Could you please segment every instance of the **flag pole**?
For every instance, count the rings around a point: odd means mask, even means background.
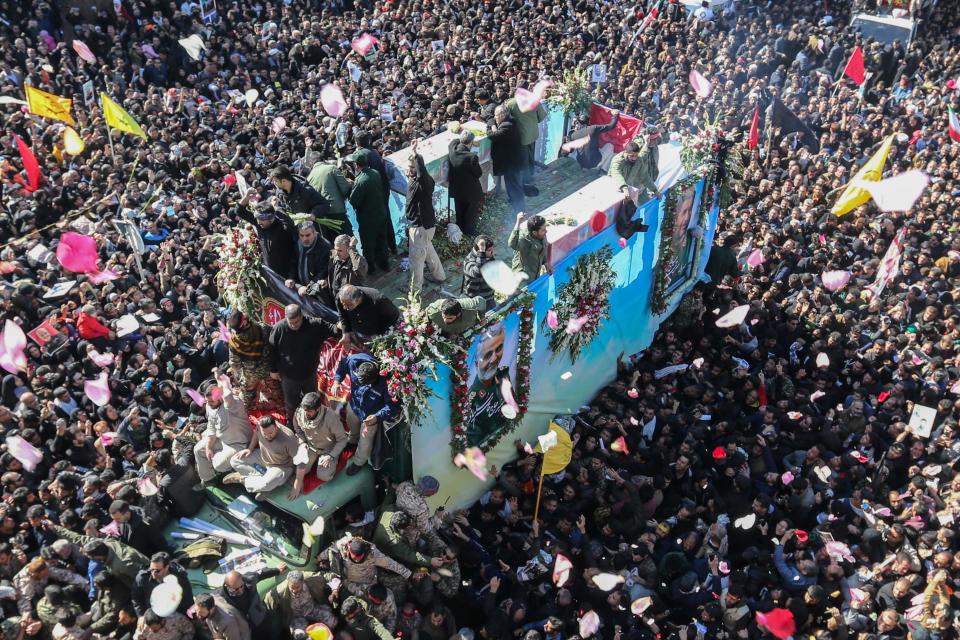
[[[543,485],[545,474],[545,453],[544,458],[541,463],[541,470],[538,487],[537,495],[535,505],[535,510],[533,518],[533,522],[537,521],[538,517],[541,499]]]

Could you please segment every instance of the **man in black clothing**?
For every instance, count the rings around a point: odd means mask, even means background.
[[[169,548],[160,528],[152,525],[149,521],[145,520],[139,508],[132,507],[124,500],[116,500],[109,506],[109,515],[116,525],[120,533],[118,539],[122,542],[149,556],[158,551],[164,551]]]
[[[432,243],[436,228],[436,218],[433,202],[435,182],[426,169],[422,156],[417,153],[418,140],[414,140],[411,146],[412,153],[407,171],[408,189],[405,205],[405,212],[408,230],[410,270],[412,279],[411,286],[412,291],[420,292],[423,284],[425,264],[431,271],[426,277],[433,282],[441,282],[446,278],[442,263]]]
[[[291,421],[303,395],[317,390],[317,372],[320,348],[325,341],[339,333],[336,327],[330,322],[322,319],[304,316],[299,304],[290,304],[285,307],[285,318],[272,327],[269,342],[273,349],[273,377],[280,378],[287,418]]]
[[[599,168],[606,173],[615,154],[612,144],[607,143],[601,148],[599,144],[600,135],[614,129],[619,119],[619,111],[614,111],[612,120],[607,125],[584,125],[569,136],[568,142],[561,146],[561,154],[565,155],[575,152],[577,161],[584,170]]]
[[[253,212],[247,207],[248,199],[253,192],[251,189],[242,199],[237,210],[239,217],[251,223],[255,223],[258,228],[258,235],[264,264],[275,272],[282,278],[287,279],[292,272],[295,252],[297,233],[295,224],[288,214],[282,211],[273,211],[262,207]]]
[[[493,174],[504,179],[505,187],[514,215],[521,213],[525,208],[525,195],[522,183],[522,173],[526,165],[526,152],[521,144],[519,132],[514,122],[509,119],[509,113],[505,106],[501,105],[495,109],[495,124],[490,127],[488,135],[491,141],[491,158],[493,166]]]
[[[257,586],[259,582],[279,575],[288,569],[286,564],[281,562],[276,568],[265,568],[252,574],[244,575],[236,571],[232,571],[227,574],[219,591],[220,596],[239,611],[246,619],[250,626],[253,637],[268,638],[271,634],[271,622],[268,617],[266,607],[258,591]]]
[[[281,207],[293,213],[306,213],[312,215],[316,219],[323,218],[329,209],[329,203],[317,190],[304,181],[298,178],[285,166],[279,166],[270,171],[270,177],[278,192]]]
[[[456,216],[456,223],[464,234],[472,237],[477,234],[477,223],[479,219],[483,195],[480,179],[483,173],[476,153],[470,150],[474,139],[474,133],[465,130],[459,138],[450,143],[448,154],[449,169],[448,178],[448,186],[450,194],[454,201]]]
[[[152,555],[149,567],[141,570],[137,573],[130,596],[137,614],[142,616],[150,606],[150,597],[154,588],[161,584],[168,575],[173,575],[183,590],[182,597],[177,609],[181,613],[186,614],[193,601],[192,587],[186,570],[178,563],[172,560],[170,554],[166,552],[159,552]]]
[[[317,230],[315,223],[311,221],[306,221],[298,225],[298,241],[296,245],[296,259],[292,277],[285,283],[290,289],[299,284],[298,292],[301,296],[308,294],[308,290],[312,284],[317,283],[326,277],[331,253],[331,246]]]
[[[351,342],[358,345],[374,336],[382,335],[400,319],[400,311],[392,301],[374,288],[360,287],[345,285],[338,294],[337,309],[340,315],[343,334],[342,343],[347,344]]]

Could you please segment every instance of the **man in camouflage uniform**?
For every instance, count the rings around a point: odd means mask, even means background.
[[[195,629],[192,623],[182,614],[176,611],[167,617],[162,617],[149,608],[138,621],[136,636],[139,640],[193,640],[195,633]]]
[[[35,600],[39,598],[47,585],[51,580],[62,585],[74,585],[87,592],[89,588],[87,579],[73,572],[48,565],[44,559],[38,557],[33,559],[22,569],[17,573],[13,580],[13,585],[15,589],[18,609],[22,616],[28,616],[32,614]]]
[[[377,580],[378,568],[385,569],[391,573],[385,573],[383,582],[389,587],[388,580],[405,582],[411,576],[411,571],[382,552],[370,543],[359,538],[355,538],[348,534],[329,547],[326,553],[329,559],[331,571],[344,581],[344,586],[351,595],[362,596]]]
[[[289,629],[294,638],[305,638],[305,629],[311,624],[318,622],[322,623],[333,629],[336,625],[337,619],[330,607],[319,602],[314,593],[306,584],[306,579],[302,572],[292,571],[288,577],[287,582],[290,614]]]
[[[382,584],[376,583],[370,587],[366,597],[369,614],[378,619],[389,632],[394,633],[396,627],[398,615],[396,601],[392,592]]]
[[[396,488],[396,507],[409,515],[413,520],[413,524],[422,536],[436,536],[436,530],[439,524],[438,518],[430,516],[430,510],[425,498],[436,494],[439,488],[439,482],[431,476],[424,476],[415,484],[410,481],[401,482]]]

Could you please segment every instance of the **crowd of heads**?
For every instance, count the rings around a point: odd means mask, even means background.
[[[595,101],[656,123],[665,136],[687,135],[708,119],[729,131],[747,131],[755,107],[777,96],[816,132],[820,148],[812,151],[790,136],[761,140],[721,217],[708,283],[691,292],[646,352],[618,361],[618,376],[572,423],[574,458],[561,477],[546,478],[538,521],[533,523],[539,459],[518,449],[518,460],[497,472],[497,485],[470,510],[437,518],[436,564],[387,589],[380,584],[339,601],[337,613],[348,622],[397,598],[392,631],[438,640],[484,638],[605,638],[750,638],[791,633],[819,638],[948,639],[958,636],[953,593],[960,576],[957,416],[960,232],[957,146],[946,133],[960,68],[956,13],[946,1],[921,10],[915,40],[884,45],[864,40],[850,25],[851,2],[742,2],[707,19],[690,19],[679,3],[664,2],[649,27],[635,35],[652,6],[596,2],[342,2],[218,3],[216,21],[203,23],[198,2],[125,1],[116,3],[3,2],[0,95],[22,97],[23,83],[74,99],[74,116],[87,148],[75,157],[62,151],[63,125],[3,104],[2,315],[30,330],[49,320],[49,340],[27,346],[28,369],[2,378],[0,431],[18,435],[44,454],[31,472],[9,450],[0,454],[0,600],[4,636],[88,637],[101,603],[134,581],[86,570],[95,562],[116,570],[102,527],[130,527],[145,550],[166,547],[141,521],[145,516],[135,480],[148,464],[167,470],[203,425],[204,413],[186,392],[200,388],[227,359],[227,345],[217,340],[220,315],[214,235],[239,223],[236,190],[224,178],[238,170],[265,199],[277,183],[308,172],[315,162],[343,157],[369,142],[384,155],[443,130],[448,121],[508,116],[488,109],[545,76],[559,80],[568,69],[604,63],[609,81],[593,87]],[[910,212],[881,213],[868,202],[840,219],[828,210],[861,161],[892,133],[889,172],[922,169],[932,182]],[[102,285],[63,271],[49,251],[68,226],[96,237],[103,269],[116,268],[121,277]],[[149,139],[107,134],[99,106],[83,99],[86,83],[111,95],[141,123]],[[97,635],[120,638],[136,627],[163,625],[115,596],[116,606]],[[32,146],[44,178],[39,190],[28,194],[11,180],[19,164],[13,133]],[[881,292],[870,292],[885,253],[899,230],[904,230],[901,272]],[[863,89],[835,80],[856,45],[861,44],[870,75]],[[337,81],[350,107],[338,119],[320,106],[320,88]],[[110,219],[133,221],[148,249],[140,259]],[[96,407],[83,388],[105,370],[112,399]],[[714,320],[741,303],[751,305],[744,325],[717,329]],[[918,404],[937,413],[929,436],[907,427]],[[699,100],[686,81],[692,67],[714,82],[713,96]],[[830,292],[819,277],[832,269],[852,272],[846,288]],[[352,52],[350,42],[364,32],[380,40],[373,56]],[[202,60],[193,60],[177,41],[196,33],[206,45]],[[157,318],[126,334],[116,324],[127,313]],[[67,42],[85,41],[98,62],[84,63]],[[78,283],[59,298],[44,294],[63,278]],[[759,249],[763,263],[746,267],[736,254]],[[559,555],[572,561],[568,576],[553,577]],[[593,633],[579,624],[592,610],[601,624]],[[657,377],[658,369],[690,363],[683,373]],[[348,310],[357,291],[344,287],[339,298]],[[85,544],[66,542],[66,532],[91,536]],[[286,579],[297,594],[305,578],[299,573]],[[455,563],[464,583],[446,585]],[[203,619],[211,604],[201,594],[197,603]]]

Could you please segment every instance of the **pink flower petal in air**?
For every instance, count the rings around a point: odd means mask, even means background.
[[[105,270],[88,273],[87,278],[91,284],[102,284],[116,279],[120,277],[120,273],[114,268],[110,268]]]
[[[106,405],[110,401],[111,393],[108,382],[108,375],[106,371],[102,371],[96,379],[92,380],[86,380],[84,383],[84,393],[96,406],[101,407]]]
[[[817,355],[816,360],[816,366],[819,368],[826,368],[830,366],[830,362],[829,357],[825,352],[822,352]]]
[[[540,100],[544,99],[546,95],[547,89],[553,85],[553,82],[549,80],[542,80],[537,82],[532,91],[534,95]]]
[[[108,446],[112,445],[117,438],[119,434],[116,432],[106,432],[100,435],[100,441],[104,446]]]
[[[782,474],[781,479],[784,485],[789,485],[795,478],[794,473],[787,471]]]
[[[72,232],[65,232],[60,237],[56,250],[56,255],[60,263],[66,270],[76,273],[98,272],[97,264],[98,254],[95,240],[91,237]]]
[[[834,292],[844,287],[849,281],[852,275],[850,271],[837,270],[835,271],[827,271],[822,273],[821,278],[824,287],[829,291]]]
[[[321,90],[320,98],[322,106],[327,114],[335,118],[339,117],[346,111],[348,106],[345,100],[342,92],[338,86],[332,83],[324,84]]]
[[[579,621],[579,629],[580,635],[584,638],[588,638],[599,630],[600,622],[599,616],[595,611],[591,610],[584,615]]]
[[[689,76],[690,83],[697,95],[702,98],[706,98],[711,95],[713,88],[712,83],[695,69],[690,71]]]
[[[42,452],[31,444],[18,435],[13,435],[6,439],[7,450],[15,459],[19,461],[28,472],[33,472],[43,457]]]
[[[186,393],[191,399],[195,403],[200,407],[205,406],[205,400],[204,396],[197,391],[191,388],[186,388]]]
[[[750,309],[750,305],[741,305],[736,307],[723,316],[716,320],[716,326],[722,328],[727,328],[737,326],[743,323]]]
[[[99,367],[109,367],[114,361],[114,355],[110,353],[106,353],[102,354],[95,350],[90,352],[89,356],[91,361]]]
[[[79,57],[90,64],[96,63],[96,57],[87,45],[83,41],[75,39],[72,43],[72,48]]]
[[[746,262],[749,267],[755,268],[761,265],[764,261],[764,257],[762,251],[759,249],[754,249],[749,255]]]
[[[627,394],[630,398],[635,399],[639,397],[639,394],[637,390],[638,389],[632,388],[627,391]]]
[[[626,238],[622,237],[618,238],[618,243],[621,248],[625,248],[627,246],[627,242]]]
[[[231,338],[231,334],[230,330],[227,326],[223,321],[218,321],[218,339],[223,342],[228,343]]]
[[[465,467],[481,481],[486,481],[487,477],[487,470],[485,454],[477,447],[472,447],[456,455],[453,460],[454,464],[458,467],[463,468]]]
[[[358,54],[365,57],[373,47],[373,46],[379,42],[377,38],[368,33],[363,33],[358,37],[353,39],[351,43],[351,48]]]
[[[875,203],[881,211],[889,212],[894,211],[909,211],[926,188],[929,183],[929,177],[920,170],[910,170],[881,181],[864,181],[863,186],[871,195]]]
[[[552,576],[554,584],[559,587],[566,583],[573,568],[571,560],[558,552]]]
[[[18,324],[9,319],[5,321],[3,332],[0,336],[0,367],[11,373],[16,373],[27,370],[27,359],[25,354],[26,342],[26,335]]]
[[[287,124],[286,119],[281,116],[277,116],[272,122],[271,127],[271,132],[275,135],[279,134],[286,128]]]
[[[566,333],[571,335],[579,332],[583,327],[589,320],[589,316],[584,316],[580,317],[574,317],[569,320],[565,329]]]
[[[551,330],[555,330],[558,325],[558,320],[557,313],[551,308],[547,313],[546,317],[546,321],[548,326]]]
[[[522,88],[518,88],[515,93],[515,97],[519,110],[525,113],[533,111],[540,105],[542,98],[538,97],[532,92]]]

